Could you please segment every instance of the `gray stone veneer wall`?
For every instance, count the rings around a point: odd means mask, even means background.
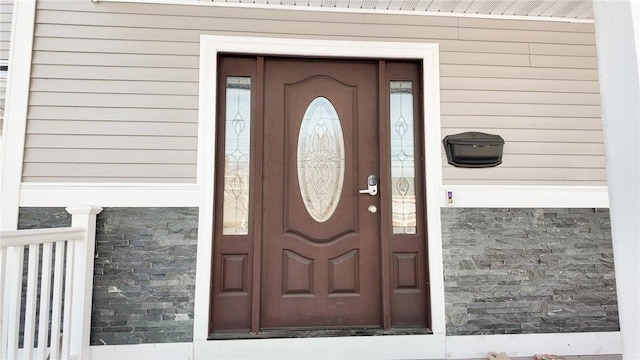
[[[580,209],[522,209],[444,208],[442,212],[442,222],[445,280],[447,335],[549,333],[619,331],[609,214],[608,210]]]
[[[578,209],[497,209],[443,208],[442,221],[447,329],[448,335],[615,331],[619,330],[608,210]],[[179,342],[192,340],[196,248],[198,211],[194,208],[106,208],[98,217],[91,341],[93,345]],[[21,208],[19,228],[36,228],[70,226],[70,217],[63,208]]]
[[[69,227],[71,226],[71,215],[66,212],[65,208],[19,208],[19,214],[18,229],[37,229],[46,228]]]
[[[91,344],[122,344],[188,342],[193,339],[193,320],[198,214],[197,208],[107,208],[98,216],[96,241]]]
[[[198,208],[105,208],[98,216],[97,221],[91,340],[91,345],[111,345],[150,343],[192,342],[198,212]],[[20,212],[20,228],[38,228],[64,226],[70,226],[70,217],[63,208],[23,208]]]

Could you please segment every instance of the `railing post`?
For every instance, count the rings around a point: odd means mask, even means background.
[[[7,330],[5,330],[5,322],[4,315],[5,311],[4,306],[4,300],[6,291],[5,287],[6,267],[6,249],[0,245],[0,292],[2,292],[3,296],[0,296],[0,358],[8,358],[7,349],[7,340],[5,337]]]
[[[0,311],[4,311],[4,315],[2,318],[2,337],[0,347],[0,358],[5,358],[10,359],[17,358],[18,348],[18,341],[20,317],[21,296],[22,292],[22,280],[24,252],[24,246],[11,246],[5,249],[4,269],[0,270],[5,272],[5,282],[2,296],[4,302],[3,307]]]
[[[84,359],[88,358],[90,334],[94,259],[95,247],[96,221],[96,216],[102,211],[102,207],[88,206],[75,206],[66,208],[66,211],[72,215],[72,227],[81,227],[85,229],[85,241],[79,241],[75,243],[74,256],[73,293],[71,302],[72,310],[70,318],[71,333],[62,335],[69,338],[69,354],[76,359]]]

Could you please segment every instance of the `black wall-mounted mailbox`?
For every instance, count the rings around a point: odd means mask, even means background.
[[[504,141],[501,136],[477,132],[467,132],[464,133],[446,136],[443,141],[449,164],[457,167],[474,168],[494,167],[501,164]]]

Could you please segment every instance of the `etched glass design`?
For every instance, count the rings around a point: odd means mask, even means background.
[[[224,181],[223,210],[223,235],[248,235],[250,155],[250,145],[251,85],[251,77],[228,76],[226,86],[225,148]]]
[[[411,81],[390,81],[390,105],[391,149],[392,191],[392,225],[394,234],[416,234],[416,196],[415,187],[416,183],[415,172],[414,119],[413,90]]]
[[[297,168],[299,185],[305,207],[312,218],[321,223],[327,221],[334,213],[339,201],[343,185],[345,166],[345,148],[341,124],[337,112],[329,100],[324,97],[317,97],[309,105],[303,117],[298,138],[297,161]]]

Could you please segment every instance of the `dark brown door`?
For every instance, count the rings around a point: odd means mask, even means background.
[[[211,337],[236,337],[276,329],[343,329],[348,328],[428,330],[429,321],[424,204],[424,160],[422,143],[420,63],[409,61],[357,60],[221,56],[219,64],[215,226],[213,246],[210,325]]]
[[[379,213],[371,207],[379,207],[379,197],[359,193],[359,189],[366,188],[368,175],[378,176],[377,91],[377,63],[357,62],[267,60],[265,64],[265,118],[263,232],[262,327],[308,327],[381,326]]]

